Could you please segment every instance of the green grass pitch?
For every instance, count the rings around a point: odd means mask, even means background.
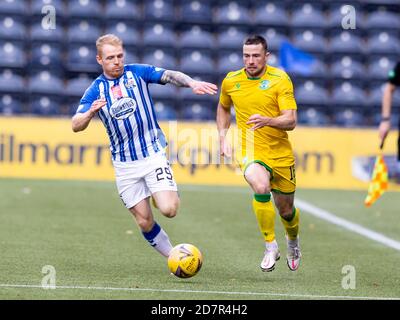
[[[347,297],[366,298],[400,298],[400,274],[399,270],[400,252],[303,212],[301,216],[301,240],[303,259],[299,270],[291,273],[285,262],[286,247],[281,222],[276,218],[277,240],[280,246],[282,257],[273,273],[262,273],[258,266],[263,256],[264,247],[251,206],[251,194],[249,188],[180,185],[181,207],[178,216],[169,220],[155,211],[156,219],[168,233],[173,243],[193,243],[204,253],[204,264],[198,275],[189,279],[179,279],[169,274],[165,259],[146,243],[129,213],[120,202],[114,182],[72,182],[0,179],[0,299],[146,299],[187,300],[208,299],[214,300],[241,299],[343,299]],[[298,190],[297,197],[341,217],[400,241],[400,230],[397,193],[386,193],[370,210],[362,206],[366,193],[334,190]],[[43,277],[42,268],[49,265],[56,269],[56,290],[46,290],[41,287]],[[341,271],[346,265],[354,266],[356,289],[346,289],[341,285],[346,274]]]

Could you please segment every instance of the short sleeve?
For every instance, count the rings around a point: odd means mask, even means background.
[[[278,96],[277,100],[278,100],[279,109],[282,110],[297,109],[297,106],[294,95],[293,85],[290,78],[286,73],[281,81],[281,83],[279,89]]]
[[[165,71],[165,69],[145,64],[133,64],[131,65],[127,65],[128,70],[132,71],[138,76],[143,79],[146,83],[150,83],[165,84],[161,82],[161,80],[162,76]]]
[[[400,86],[400,62],[398,62],[394,69],[391,71],[389,73],[388,81],[392,84],[398,86]]]
[[[88,111],[95,100],[99,99],[99,90],[97,82],[93,82],[90,87],[86,90],[81,100],[80,101],[79,107],[77,108],[76,113],[84,113]]]
[[[227,109],[231,107],[232,103],[231,97],[228,95],[227,90],[227,83],[226,79],[224,79],[221,86],[221,91],[219,101],[219,103]]]

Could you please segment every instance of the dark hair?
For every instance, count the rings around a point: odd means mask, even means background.
[[[265,51],[266,52],[268,51],[268,47],[266,39],[260,35],[249,35],[244,41],[244,45],[251,45],[256,44],[254,45],[261,44]]]

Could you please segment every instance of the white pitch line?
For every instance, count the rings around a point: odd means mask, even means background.
[[[400,251],[400,242],[390,238],[384,235],[364,227],[357,224],[336,216],[333,214],[327,211],[317,207],[309,203],[299,199],[295,200],[297,206],[302,210],[319,218],[339,226],[370,239],[385,245],[396,250]]]
[[[233,292],[202,290],[192,290],[170,289],[144,288],[128,288],[106,287],[96,287],[74,286],[56,286],[54,290],[61,289],[84,290],[109,291],[117,291],[140,292],[138,291],[147,292],[159,292],[182,293],[216,294],[234,295],[253,296],[273,296],[280,297],[303,298],[328,299],[347,299],[380,300],[400,300],[400,297],[379,297],[357,296],[340,296],[318,295],[292,294],[279,293],[257,292]],[[45,290],[44,287],[37,285],[0,284],[0,288],[23,288],[40,289]],[[53,290],[46,290],[51,292]]]

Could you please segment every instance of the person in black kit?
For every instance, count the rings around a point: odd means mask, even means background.
[[[392,100],[395,89],[400,86],[400,60],[396,65],[394,69],[389,74],[388,81],[384,89],[382,101],[381,116],[381,120],[379,128],[379,137],[383,143],[390,130],[391,126],[391,118]],[[399,133],[397,151],[397,169],[396,176],[400,176],[400,118],[399,121]]]

